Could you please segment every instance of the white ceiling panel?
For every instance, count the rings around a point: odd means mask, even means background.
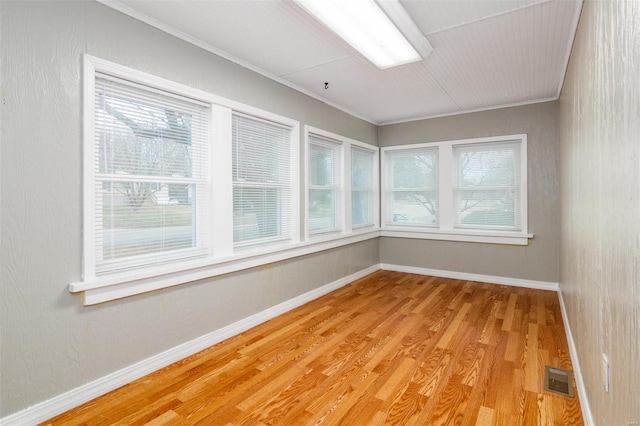
[[[105,4],[237,62],[373,123],[382,124],[548,100],[558,97],[583,0],[400,0],[401,4],[434,48],[433,52],[423,61],[383,70],[378,69],[333,33],[312,18],[290,0],[176,0],[154,1],[124,0],[98,0]],[[329,89],[324,90],[324,82],[329,82]]]

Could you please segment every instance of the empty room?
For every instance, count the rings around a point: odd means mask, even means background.
[[[0,425],[379,425],[640,425],[640,2],[636,0],[48,0],[0,0]]]

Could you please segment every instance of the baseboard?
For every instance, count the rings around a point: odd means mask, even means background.
[[[91,382],[76,388],[50,399],[27,408],[21,411],[0,419],[0,425],[18,425],[22,426],[36,424],[62,413],[173,363],[196,353],[224,340],[236,335],[333,291],[380,269],[381,265],[377,264],[286,301],[205,335],[182,344]]]
[[[558,291],[559,285],[558,283],[551,282],[530,280],[477,274],[452,271],[416,267],[400,265],[387,264],[380,264],[380,269],[394,271],[447,278],[490,283],[545,290]]]
[[[584,381],[580,366],[577,350],[568,319],[562,291],[558,288],[558,294],[563,322],[568,343],[570,355],[573,367],[573,374],[575,378],[578,395],[580,402],[583,419],[586,426],[593,426],[595,425],[591,411]]]

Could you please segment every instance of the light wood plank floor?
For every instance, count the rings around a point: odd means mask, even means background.
[[[394,424],[436,425],[445,424],[482,425],[578,425],[583,423],[578,399],[543,391],[544,364],[572,370],[557,294],[553,292],[384,271],[380,271],[248,331],[94,400],[44,423],[59,425],[147,424],[258,425],[361,425]]]

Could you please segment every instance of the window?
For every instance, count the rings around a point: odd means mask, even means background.
[[[352,228],[358,228],[365,227],[374,225],[376,221],[374,204],[377,203],[376,192],[376,186],[374,182],[376,174],[373,170],[378,168],[375,159],[375,152],[364,148],[353,146],[351,149],[351,183],[352,219]]]
[[[385,214],[383,236],[407,237],[514,244],[526,245],[531,237],[527,232],[526,134],[507,136],[389,147],[383,149],[384,190],[383,206]]]
[[[292,203],[291,154],[291,127],[245,115],[233,113],[232,137],[233,209],[233,238],[235,247],[242,247],[250,245],[289,241],[292,235],[291,228],[292,220],[291,213]]]
[[[508,142],[454,145],[453,149],[454,161],[454,200],[455,228],[500,229],[518,231],[522,229],[521,216],[521,203],[520,142],[506,141]]]
[[[95,77],[92,162],[94,181],[94,205],[92,209],[94,273],[100,275],[125,269],[207,255],[209,246],[206,216],[209,207],[207,174],[208,150],[207,132],[209,115],[208,106],[190,99],[173,95],[98,73]]]
[[[308,165],[309,169],[308,210],[308,225],[310,234],[342,231],[342,204],[341,199],[343,190],[342,167],[343,158],[341,142],[314,134],[309,134],[309,158]]]
[[[378,151],[376,147],[316,129],[307,130],[306,213],[301,215],[299,123],[294,120],[84,54],[83,81],[83,263],[82,280],[68,284],[71,292],[84,292],[83,303],[89,305],[254,267],[378,237]],[[305,239],[300,237],[302,220],[308,224]],[[308,235],[319,236],[314,242]]]
[[[391,225],[404,226],[414,225],[419,226],[429,226],[436,227],[438,223],[438,147],[433,147],[426,148],[391,151],[388,155],[389,166],[387,175],[388,183],[388,207],[386,217],[386,223]]]
[[[364,143],[306,125],[307,143],[307,230],[310,237],[335,233],[348,234],[355,231],[362,232],[378,226],[378,148]]]

